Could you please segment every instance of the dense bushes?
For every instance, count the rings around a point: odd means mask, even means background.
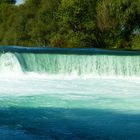
[[[110,48],[140,49],[140,6],[140,0],[134,0],[136,1],[128,0],[27,0],[21,5],[15,5],[15,0],[1,0],[0,5],[0,45],[11,45],[34,46],[43,46],[68,47],[87,47]]]

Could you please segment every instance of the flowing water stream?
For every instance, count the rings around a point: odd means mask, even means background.
[[[139,140],[140,138],[140,56],[130,56],[96,55],[72,55],[48,54],[2,53],[0,55],[0,140]]]

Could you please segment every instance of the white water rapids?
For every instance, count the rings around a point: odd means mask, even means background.
[[[90,139],[103,140],[122,140],[126,139],[135,140],[140,139],[140,60],[140,56],[118,56],[96,55],[91,56],[85,55],[62,55],[40,54],[17,54],[8,53],[0,55],[0,140],[20,140],[18,139],[26,140],[53,140],[58,139],[63,140],[67,139],[86,140]]]

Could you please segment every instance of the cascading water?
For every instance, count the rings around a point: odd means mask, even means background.
[[[26,72],[34,72],[42,74],[61,74],[65,75],[90,76],[90,78],[99,77],[120,77],[118,76],[125,77],[140,77],[140,56],[118,56],[98,55],[94,55],[90,56],[86,55],[73,55],[45,54],[19,54],[5,53],[7,54],[2,54],[0,57],[0,71],[3,72],[13,72],[15,73],[20,72],[24,70]]]
[[[0,140],[67,140],[136,140],[140,139],[140,60],[140,56],[126,56],[104,55],[71,55],[49,54],[17,53],[1,53],[0,56]]]
[[[6,75],[10,76],[8,75],[17,74],[21,74],[22,72],[22,68],[17,58],[14,54],[10,53],[5,53],[7,54],[1,54],[0,57],[0,76]]]
[[[26,63],[27,67],[27,71],[33,71],[43,73],[45,72],[51,74],[75,74],[80,76],[85,75],[91,75],[91,79],[92,78],[99,76],[115,76],[113,77],[120,76],[140,76],[140,57],[138,56],[117,56],[97,55],[90,56],[84,55],[49,55],[51,54],[44,55],[24,54],[23,57]]]

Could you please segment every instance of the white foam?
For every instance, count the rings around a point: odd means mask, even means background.
[[[18,60],[14,54],[10,53],[5,53],[7,54],[2,54],[0,57],[0,76],[4,76],[13,77],[17,76],[23,73],[22,69]]]

